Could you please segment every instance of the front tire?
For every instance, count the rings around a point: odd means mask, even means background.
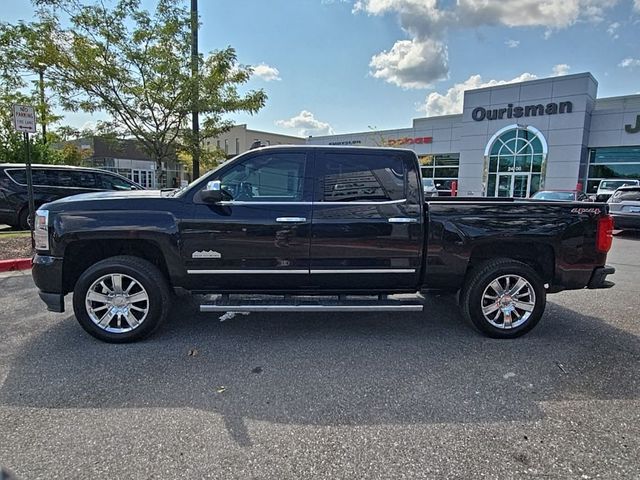
[[[486,335],[493,338],[514,338],[523,335],[535,327],[542,317],[546,303],[546,293],[543,282],[537,272],[528,265],[515,260],[503,258],[484,262],[472,270],[461,292],[460,305],[464,317],[479,330]]]
[[[157,267],[143,259],[131,256],[116,256],[101,261],[88,268],[79,278],[74,289],[73,306],[76,318],[84,330],[96,338],[109,343],[124,343],[137,341],[150,335],[161,323],[167,315],[170,305],[169,291],[165,277]]]

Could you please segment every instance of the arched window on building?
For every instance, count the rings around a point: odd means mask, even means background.
[[[543,187],[547,152],[547,144],[541,132],[533,127],[528,126],[510,125],[498,131],[490,140],[485,150],[485,172],[484,179],[486,197],[517,197],[524,198],[529,197]]]

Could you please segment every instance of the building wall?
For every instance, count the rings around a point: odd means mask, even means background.
[[[266,145],[299,144],[305,144],[305,138],[247,129],[246,124],[232,126],[234,127],[217,137],[204,139],[205,148],[210,149],[220,148],[229,157],[248,151],[251,146],[256,140]]]
[[[464,107],[461,124],[460,155],[459,194],[463,196],[484,195],[487,186],[483,184],[487,159],[484,154],[488,143],[493,135],[502,128],[514,124],[532,126],[539,130],[548,144],[544,189],[575,189],[581,165],[587,165],[587,145],[592,111],[594,107],[597,90],[597,82],[589,73],[580,74],[467,91],[464,96]],[[565,102],[569,100],[572,104],[572,113],[477,121],[472,118],[473,110],[480,106],[488,110],[521,106]]]
[[[412,148],[418,155],[459,154],[458,194],[464,196],[487,195],[489,157],[485,154],[497,132],[508,126],[529,127],[541,136],[547,149],[541,188],[552,189],[575,189],[580,182],[584,188],[589,177],[589,160],[599,148],[611,147],[607,153],[613,164],[626,164],[625,171],[618,169],[617,175],[637,176],[634,169],[640,170],[640,127],[640,95],[597,99],[597,82],[590,73],[576,74],[472,90],[464,93],[463,114],[413,119],[412,127],[375,132],[371,131],[309,138],[306,143],[321,145],[388,146]],[[544,114],[508,118],[507,108],[525,107],[539,104],[546,108]],[[499,114],[497,119],[474,119],[474,111],[479,107]],[[571,102],[571,112],[546,112],[548,104],[558,105],[562,102]],[[599,180],[593,177],[588,183],[592,190]],[[599,162],[604,163],[602,152]]]
[[[591,128],[588,146],[591,148],[613,146],[631,146],[640,145],[640,132],[630,133],[625,129],[626,125],[636,126],[637,117],[640,113],[640,95],[634,95],[633,96],[606,98],[596,100],[595,108],[592,114]]]

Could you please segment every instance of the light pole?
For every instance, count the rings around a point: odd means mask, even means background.
[[[198,111],[199,87],[198,42],[198,4],[197,0],[191,0],[191,34],[192,38],[191,47],[191,66],[194,92],[193,93],[192,127],[193,141],[192,164],[193,176],[193,180],[197,179],[199,175],[200,141],[199,128],[199,113]]]
[[[46,134],[46,123],[47,125],[46,110],[45,88],[44,81],[44,73],[47,66],[43,63],[39,63],[37,64],[39,76],[39,86],[40,108],[40,117],[42,132],[42,143],[45,144],[47,143]]]

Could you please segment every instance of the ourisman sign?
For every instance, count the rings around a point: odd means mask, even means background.
[[[482,107],[476,107],[472,112],[472,118],[476,121],[504,119],[537,116],[561,114],[568,113],[572,113],[572,102],[567,101],[558,103],[552,102],[545,105],[541,104],[514,107],[511,103],[506,108],[492,109],[486,109]]]

